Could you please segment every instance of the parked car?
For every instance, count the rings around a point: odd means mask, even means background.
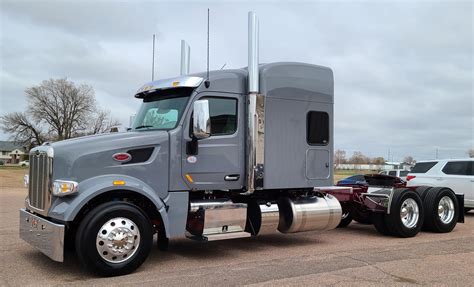
[[[364,175],[354,175],[340,180],[335,184],[340,185],[350,185],[354,184],[365,183],[365,179]]]
[[[19,162],[19,165],[24,167],[25,166],[29,166],[29,160],[27,160]]]
[[[410,171],[406,170],[396,169],[392,169],[394,170],[389,170],[381,171],[380,174],[392,176],[398,177],[406,181],[406,177]]]
[[[407,186],[442,186],[451,188],[456,193],[464,193],[464,204],[466,212],[474,208],[474,158],[469,159],[451,159],[427,161],[418,162],[407,176]]]

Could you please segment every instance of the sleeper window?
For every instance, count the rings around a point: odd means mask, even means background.
[[[307,140],[308,144],[313,145],[327,145],[329,142],[329,116],[327,112],[312,111],[307,114]]]

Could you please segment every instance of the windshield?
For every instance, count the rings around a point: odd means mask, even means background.
[[[172,129],[176,127],[186,107],[189,97],[189,92],[185,95],[179,93],[164,95],[160,94],[148,96],[144,101],[139,110],[136,116],[132,127],[134,130],[147,129],[155,129],[165,130]]]

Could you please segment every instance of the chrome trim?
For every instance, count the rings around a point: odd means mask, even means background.
[[[26,199],[25,205],[27,209],[36,213],[46,216],[51,205],[52,187],[52,181],[53,161],[54,151],[52,147],[43,145],[35,148],[30,151],[29,156],[30,165],[29,170],[29,178],[28,195]]]
[[[199,86],[203,81],[204,79],[200,77],[190,76],[184,76],[180,77],[159,80],[148,83],[144,85],[136,92],[135,97],[138,98],[143,98],[148,94],[157,90],[161,90],[168,89],[184,87],[190,87],[194,88]]]
[[[202,139],[210,137],[211,133],[211,124],[209,108],[209,101],[205,99],[201,99],[194,102],[193,107],[193,114],[194,112],[193,121],[193,133],[194,137],[198,139]]]
[[[264,95],[256,94],[248,94],[248,114],[247,137],[247,161],[246,165],[247,181],[247,192],[244,194],[251,194],[256,190],[261,190],[264,186],[264,145],[265,123],[265,99]]]
[[[65,226],[63,225],[54,223],[33,214],[24,209],[20,209],[20,213],[19,232],[20,238],[39,250],[44,254],[53,260],[59,262],[63,262],[64,256],[63,254],[64,250],[64,244]]]
[[[191,216],[196,215],[199,217],[202,224],[202,230],[187,230],[191,235],[187,234],[188,237],[198,236],[200,238],[205,240],[212,241],[211,237],[218,235],[222,235],[230,233],[238,233],[244,236],[251,236],[245,230],[247,215],[247,204],[243,203],[235,203],[229,200],[205,200],[199,201],[190,202],[190,212]],[[227,236],[218,236],[218,238],[225,239]],[[230,238],[234,238],[231,234]]]
[[[137,251],[140,244],[140,232],[138,226],[130,219],[122,217],[117,217],[106,222],[98,231],[96,239],[96,248],[99,255],[102,259],[110,263],[115,264],[122,263],[130,260]]]
[[[406,228],[410,228],[410,229],[414,227],[418,224],[419,218],[419,207],[416,201],[412,198],[408,198],[403,201],[403,202],[400,208],[400,218],[402,223]]]
[[[444,196],[439,200],[438,205],[438,215],[442,223],[447,224],[451,223],[451,222],[454,218],[455,211],[454,204],[452,200],[449,196]]]
[[[279,223],[279,217],[280,217],[278,205],[276,204],[263,204],[259,205],[261,213],[261,225],[258,234],[274,233],[277,231]]]

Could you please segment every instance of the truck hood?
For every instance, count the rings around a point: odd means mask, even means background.
[[[168,132],[164,131],[137,131],[133,132],[103,134],[83,137],[56,142],[51,144],[54,152],[53,169],[53,179],[68,179],[78,181],[92,177],[96,175],[103,174],[119,173],[124,167],[121,162],[115,161],[112,156],[116,153],[125,152],[134,149],[153,147],[155,156],[164,143],[167,147],[168,137]]]

